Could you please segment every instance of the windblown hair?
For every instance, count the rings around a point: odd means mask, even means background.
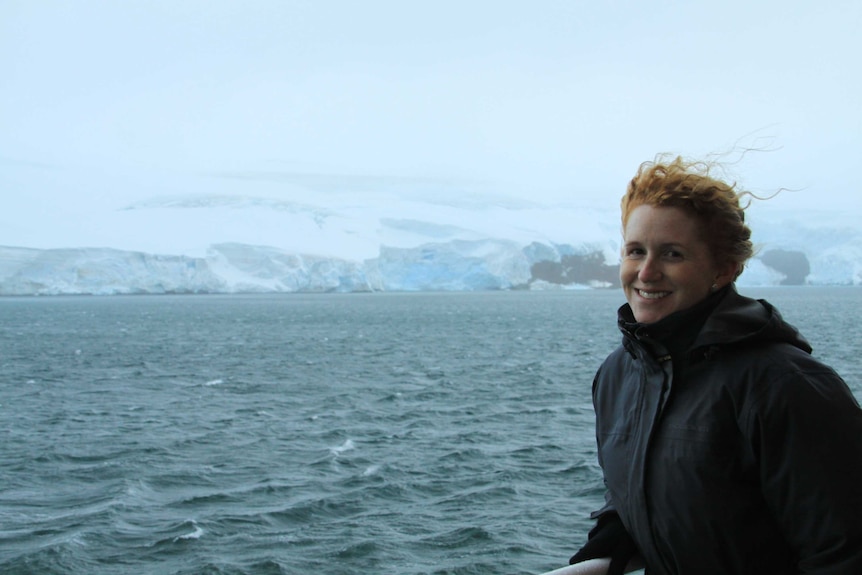
[[[703,161],[687,161],[680,157],[672,159],[660,155],[653,161],[641,164],[635,176],[630,182],[621,202],[622,223],[624,228],[633,209],[642,205],[680,208],[700,221],[704,240],[709,245],[713,258],[719,263],[738,263],[737,277],[741,274],[746,262],[753,254],[750,228],[745,224],[744,211],[749,205],[742,206],[740,200],[746,196],[753,196],[750,192],[736,191],[736,184],[730,184],[709,175],[715,164]]]

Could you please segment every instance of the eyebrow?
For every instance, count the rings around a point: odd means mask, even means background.
[[[676,242],[666,242],[659,244],[659,250],[663,250],[671,248],[680,249],[684,250],[688,247],[684,244]],[[623,244],[624,247],[639,246],[643,246],[645,242],[637,241],[630,241]]]

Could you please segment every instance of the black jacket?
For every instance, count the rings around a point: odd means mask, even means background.
[[[607,358],[596,375],[593,388],[599,456],[605,479],[608,503],[595,517],[615,509],[639,547],[650,575],[824,574],[862,575],[862,411],[843,380],[830,368],[812,358],[808,344],[769,303],[742,297],[731,287],[698,308],[672,315],[653,325],[635,324],[627,304],[619,310],[624,343]],[[671,323],[671,337],[661,333]]]

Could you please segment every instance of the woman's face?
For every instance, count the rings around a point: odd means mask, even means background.
[[[736,264],[719,266],[715,263],[708,245],[701,235],[699,222],[678,208],[641,205],[632,210],[623,232],[622,262],[620,269],[621,284],[636,321],[643,323],[653,323],[674,312],[689,308],[706,298],[714,286],[722,287],[734,279]]]

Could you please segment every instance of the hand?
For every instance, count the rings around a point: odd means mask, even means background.
[[[599,518],[597,525],[589,532],[588,541],[583,548],[570,558],[569,564],[573,564],[591,559],[607,557],[612,559],[606,575],[623,575],[626,566],[637,553],[637,547],[616,513],[607,513]]]

